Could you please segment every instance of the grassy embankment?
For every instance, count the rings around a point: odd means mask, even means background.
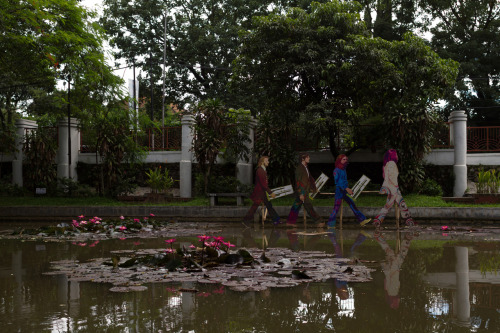
[[[185,202],[178,201],[161,203],[137,202],[124,202],[109,198],[101,197],[74,198],[68,197],[35,197],[25,196],[23,197],[0,197],[0,206],[8,207],[13,206],[125,206],[132,205],[161,206],[208,206],[209,202],[208,198],[202,197],[197,197]],[[404,196],[406,202],[409,207],[500,207],[500,204],[484,204],[478,205],[446,202],[439,197],[434,197],[415,194],[410,194]],[[357,206],[362,207],[380,207],[384,205],[387,196],[374,194],[362,194],[356,202]],[[313,206],[333,206],[333,197],[319,195],[313,202]],[[273,205],[278,206],[291,206],[294,200],[293,196],[284,197],[272,200]],[[235,205],[235,199],[231,198],[219,198],[219,205]],[[244,203],[249,206],[252,202],[247,198]]]

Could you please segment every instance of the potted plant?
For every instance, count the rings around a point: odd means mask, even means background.
[[[485,171],[481,169],[478,174],[477,194],[474,195],[475,199],[475,203],[495,203],[500,202],[499,188],[500,186],[500,173],[497,173],[495,169],[492,169]]]
[[[151,169],[146,172],[147,179],[146,182],[151,188],[151,192],[150,196],[154,199],[158,201],[166,195],[166,191],[172,187],[173,183],[173,179],[169,175],[168,169],[165,168],[163,172],[161,166],[157,167],[159,168]]]

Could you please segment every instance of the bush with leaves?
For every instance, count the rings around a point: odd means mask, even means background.
[[[222,157],[227,161],[231,162],[235,162],[240,159],[248,160],[250,151],[247,145],[249,141],[249,124],[251,120],[250,112],[242,109],[235,110],[226,108],[219,99],[208,99],[197,104],[194,109],[195,120],[194,131],[194,141],[192,149],[204,178],[204,193],[208,193],[208,187],[209,179],[218,156],[222,153]]]
[[[420,194],[432,196],[437,196],[441,197],[443,195],[443,191],[441,187],[435,180],[428,178],[423,181],[418,193]]]
[[[146,182],[151,188],[153,193],[164,192],[171,188],[173,184],[174,180],[170,176],[167,168],[165,168],[163,172],[161,166],[157,167],[159,168],[151,169],[146,172],[147,179]]]
[[[57,171],[55,165],[55,159],[57,151],[57,144],[55,135],[51,128],[42,128],[44,127],[31,131],[27,133],[23,149],[25,157],[24,164],[25,169],[30,171],[23,174],[26,181],[25,187],[33,190],[37,187],[48,187],[57,180]]]

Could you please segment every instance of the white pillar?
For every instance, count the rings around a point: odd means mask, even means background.
[[[242,183],[248,185],[253,185],[253,168],[252,153],[254,145],[254,129],[257,123],[255,119],[252,117],[249,124],[249,137],[250,141],[245,144],[250,150],[249,158],[248,162],[242,159],[238,160],[236,165],[237,173],[237,179]]]
[[[455,247],[456,263],[455,273],[456,273],[457,288],[457,292],[456,301],[454,305],[455,312],[454,316],[455,314],[460,325],[466,325],[466,326],[470,324],[470,311],[469,288],[469,276],[468,253],[468,247]]]
[[[184,115],[181,120],[182,128],[181,158],[180,165],[180,198],[190,198],[192,195],[192,151],[191,151],[193,144],[193,133],[194,117],[191,115]]]
[[[36,121],[29,120],[23,119],[17,119],[15,122],[16,129],[15,146],[16,150],[14,153],[14,158],[12,162],[13,174],[13,184],[23,187],[23,160],[24,159],[23,148],[24,143],[27,132],[31,131],[38,128]]]
[[[453,168],[455,177],[455,181],[453,193],[454,197],[462,197],[467,189],[467,117],[464,111],[453,111],[450,116],[449,119],[453,134],[454,154],[454,164]]]
[[[57,164],[57,178],[70,178],[74,180],[78,180],[76,168],[78,160],[78,154],[80,146],[80,140],[78,128],[78,122],[76,118],[70,118],[70,130],[68,134],[68,118],[59,121],[58,126],[58,150],[56,158]],[[68,153],[69,142],[68,141],[68,135],[71,137],[71,164],[70,161],[70,157]]]

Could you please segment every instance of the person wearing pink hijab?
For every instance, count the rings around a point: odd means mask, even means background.
[[[382,208],[374,220],[374,225],[378,228],[382,224],[388,212],[395,202],[399,206],[402,218],[406,220],[406,226],[413,226],[415,223],[411,217],[407,206],[403,198],[398,185],[398,177],[399,173],[397,165],[398,159],[397,151],[394,149],[390,149],[384,154],[383,171],[383,175],[384,181],[379,192],[381,194],[387,194],[387,199],[386,203]]]

